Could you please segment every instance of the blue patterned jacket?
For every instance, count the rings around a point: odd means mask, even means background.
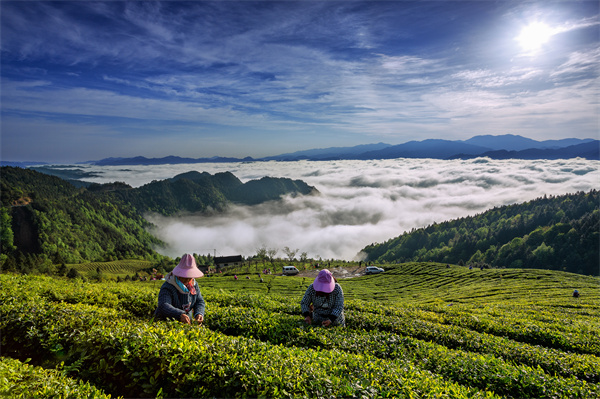
[[[166,280],[161,287],[158,296],[158,305],[154,314],[155,318],[160,320],[169,319],[174,319],[179,320],[181,315],[185,313],[191,316],[190,312],[193,311],[193,316],[200,314],[204,316],[205,310],[205,302],[196,281],[195,284],[196,295],[192,295],[184,292],[177,285],[172,274],[168,273]]]
[[[311,314],[310,304],[313,304],[312,318],[316,321],[320,321],[328,319],[338,326],[338,324],[345,325],[344,311],[344,298],[343,291],[340,285],[337,282],[333,291],[327,295],[323,296],[318,295],[312,284],[308,287],[301,302],[301,311],[304,317]]]

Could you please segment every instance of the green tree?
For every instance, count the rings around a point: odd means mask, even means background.
[[[276,248],[268,248],[266,251],[267,256],[271,264],[273,264],[274,259],[278,251]]]
[[[65,262],[61,263],[57,270],[57,275],[60,276],[65,276],[67,272],[67,268]]]
[[[290,262],[293,262],[297,253],[298,253],[299,249],[290,249],[289,247],[285,246],[283,249],[284,254],[285,254]]]
[[[74,268],[70,268],[68,272],[67,273],[66,277],[73,279],[81,277],[80,273],[76,270]]]
[[[300,261],[302,262],[306,262],[308,258],[308,256],[307,252],[302,252],[300,255]]]
[[[257,253],[256,253],[255,257],[259,259],[263,262],[263,266],[264,265],[268,256],[267,255],[267,250],[266,246],[261,246],[261,247],[257,249]]]
[[[14,234],[12,228],[12,218],[7,208],[1,206],[0,211],[0,265],[4,265],[4,264],[8,257],[8,254],[12,253],[16,248],[14,245]]]
[[[550,246],[546,245],[543,241],[536,249],[532,251],[532,253],[541,263],[546,262],[551,259],[551,258],[554,254],[554,249]]]

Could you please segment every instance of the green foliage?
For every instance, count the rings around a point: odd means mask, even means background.
[[[585,300],[600,300],[600,292],[597,288],[600,283],[597,277],[583,276],[571,273],[536,269],[470,269],[466,267],[435,263],[416,262],[397,265],[383,265],[386,271],[379,276],[374,275],[344,280],[345,298],[362,298],[369,295],[375,299],[387,301],[395,300],[412,301],[423,304],[442,303],[462,304],[477,302],[484,304],[494,304],[517,299],[530,305],[544,305],[549,306],[566,298],[571,299],[574,288],[586,292]]]
[[[93,262],[67,265],[73,268],[80,273],[87,276],[90,276],[95,273],[98,274],[98,271],[108,277],[113,277],[120,276],[124,277],[127,275],[133,275],[136,273],[144,272],[149,275],[153,267],[153,263],[145,260],[133,260],[130,259],[126,260],[103,262]]]
[[[597,323],[599,306],[598,279],[560,272],[530,270],[504,270],[507,284],[495,285],[500,270],[470,271],[464,267],[429,264],[388,265],[384,274],[340,280],[346,294],[346,328],[324,328],[305,325],[299,313],[300,291],[291,291],[302,278],[273,276],[272,293],[248,291],[254,282],[218,277],[198,279],[207,304],[204,326],[189,326],[176,322],[151,322],[150,315],[156,304],[158,289],[152,282],[111,283],[83,283],[45,277],[0,275],[0,335],[5,356],[32,358],[31,362],[67,372],[76,370],[79,377],[106,392],[127,397],[428,397],[469,398],[473,397],[584,398],[600,396],[600,329]],[[385,300],[373,301],[385,284],[398,287],[420,286],[427,301],[413,301],[410,296],[382,296]],[[455,286],[450,292],[462,301],[449,303],[438,296],[443,287]],[[580,287],[581,298],[563,295],[574,286]],[[547,291],[546,297],[534,299],[529,293]]]
[[[463,260],[475,266],[486,265],[494,267],[538,268],[567,271],[582,274],[599,275],[598,260],[600,256],[600,195],[596,189],[586,193],[581,192],[560,196],[539,198],[533,201],[493,209],[478,215],[437,224],[411,231],[381,244],[373,244],[363,249],[370,261],[385,262],[430,261],[456,264]]]
[[[52,358],[52,353],[68,348],[69,361],[82,361],[80,375],[113,392],[122,392],[125,396],[152,397],[161,392],[168,397],[233,397],[242,394],[246,396],[289,397],[305,396],[310,397],[367,395],[381,394],[392,397],[405,397],[411,392],[419,392],[424,396],[493,397],[490,393],[461,386],[421,370],[407,362],[382,359],[339,351],[331,351],[270,345],[256,340],[232,337],[203,328],[186,328],[176,322],[153,323],[137,320],[129,320],[112,312],[83,305],[54,304],[48,303],[38,312],[24,314],[21,302],[1,305],[4,343],[13,343],[25,328],[29,331],[26,337],[18,340],[22,352],[33,350],[34,342],[42,343],[36,350]]]
[[[80,275],[78,271],[74,268],[70,268],[66,274],[66,277],[72,279],[80,277]]]
[[[155,181],[138,188],[133,188],[123,183],[93,184],[86,188],[77,188],[67,181],[28,169],[3,167],[1,171],[2,205],[0,209],[2,256],[0,260],[4,270],[16,271],[24,273],[48,271],[48,264],[98,262],[128,259],[145,259],[160,262],[164,258],[153,250],[164,244],[147,232],[152,225],[143,218],[143,214],[150,212],[171,215],[184,211],[199,212],[224,210],[231,201],[252,204],[277,199],[286,194],[307,194],[316,190],[301,181],[278,178],[269,178],[243,183],[229,172],[215,174],[188,172],[163,181]],[[212,259],[200,258],[202,265],[212,265]],[[21,255],[26,258],[26,262],[18,260]]]
[[[27,399],[33,398],[62,399],[100,399],[104,398],[108,399],[112,396],[105,393],[86,382],[67,377],[61,370],[50,369],[50,370],[24,363],[16,359],[2,357],[0,360],[0,397],[20,398]]]
[[[8,207],[16,205],[25,205],[33,201],[40,200],[47,198],[59,198],[72,196],[79,191],[71,184],[57,177],[46,175],[33,170],[13,167],[2,167],[0,177],[0,193],[1,203],[3,207]]]
[[[0,266],[4,265],[4,264],[8,257],[6,254],[13,252],[16,248],[14,245],[14,234],[12,228],[12,217],[9,212],[9,209],[4,207],[0,207]]]
[[[133,189],[129,187],[114,190],[114,194],[133,206],[140,212],[153,212],[165,215],[172,215],[182,211],[197,212],[204,212],[210,210],[222,211],[232,202],[251,205],[271,200],[276,200],[287,194],[309,194],[315,191],[314,187],[309,186],[303,181],[284,178],[274,178],[268,177],[243,183],[239,179],[229,172],[217,173],[213,175],[192,171],[175,176],[171,179],[160,181],[154,181],[138,188]]]
[[[232,201],[249,205],[257,204],[267,201],[280,199],[282,196],[290,193],[294,195],[301,194],[306,195],[317,191],[314,187],[308,185],[301,180],[294,180],[286,178],[280,178],[264,177],[259,180],[252,180],[238,187],[230,193],[229,197]]]
[[[10,237],[7,236],[13,231],[13,249],[3,252],[12,260],[10,270],[24,272],[47,272],[46,263],[77,263],[87,260],[101,261],[105,260],[131,258],[160,258],[152,248],[162,243],[145,230],[151,225],[131,206],[119,200],[111,192],[91,192],[84,189],[77,189],[64,180],[26,169],[2,167],[2,204],[11,208],[2,208],[2,224],[8,224],[4,209],[10,209],[10,222],[12,229],[3,229],[3,242],[9,250]]]
[[[132,205],[140,212],[152,212],[167,215],[172,215],[182,211],[197,212],[204,212],[210,208],[219,211],[224,209],[227,203],[226,199],[222,193],[215,187],[207,181],[200,182],[183,178],[172,180],[154,181],[136,189],[131,188],[115,190],[114,194],[125,202]]]

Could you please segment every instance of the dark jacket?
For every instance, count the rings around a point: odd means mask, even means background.
[[[175,280],[175,276],[170,273],[166,275],[166,280],[161,287],[158,296],[158,305],[154,315],[156,319],[180,319],[181,314],[189,314],[193,311],[193,317],[199,314],[204,315],[205,309],[205,302],[200,292],[198,284],[194,280],[194,286],[197,294],[192,295],[188,292],[184,292],[177,284]]]

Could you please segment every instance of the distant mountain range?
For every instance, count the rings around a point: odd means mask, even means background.
[[[479,157],[488,157],[494,159],[565,159],[578,157],[588,159],[600,160],[599,153],[599,140],[589,142],[556,149],[545,149],[533,148],[517,151],[500,150],[484,152],[485,153],[477,155],[461,154],[449,158],[465,159]]]
[[[188,158],[176,156],[168,156],[160,158],[148,158],[141,156],[129,158],[109,158],[83,163],[97,165],[147,165],[199,163],[280,161],[291,161],[308,160],[312,161],[388,159],[405,158],[464,159],[487,157],[494,159],[566,159],[578,157],[587,159],[600,160],[600,141],[595,139],[570,139],[538,141],[520,136],[507,134],[508,135],[479,135],[466,140],[452,140],[430,139],[419,141],[412,141],[397,145],[382,143],[362,145],[350,147],[335,147],[305,150],[260,158],[247,157],[243,158],[221,157],[217,156],[208,158]],[[1,162],[5,166],[29,167],[33,163]]]
[[[405,158],[464,159],[479,157],[488,157],[494,159],[556,159],[582,157],[580,158],[600,160],[600,141],[592,139],[569,139],[538,141],[515,135],[481,135],[462,141],[431,139],[420,141],[411,141],[403,144],[393,145],[382,143],[355,146],[351,147],[334,147],[319,149],[313,149],[260,158],[235,158],[223,157],[201,158],[186,158],[171,156],[160,158],[147,158],[143,157],[127,158],[111,158],[90,162],[96,165],[151,165],[164,164],[220,162],[288,161],[311,160],[309,161],[386,159]]]

